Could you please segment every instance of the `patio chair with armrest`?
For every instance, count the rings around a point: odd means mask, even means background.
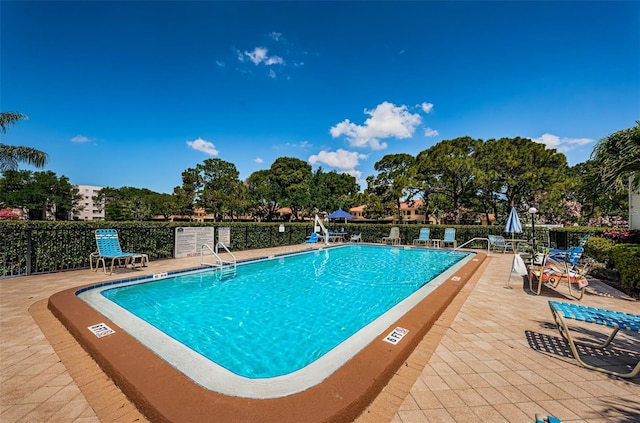
[[[124,261],[125,267],[130,264],[135,270],[135,260],[139,258],[141,265],[144,265],[144,254],[139,253],[123,252],[120,245],[117,231],[114,229],[98,229],[94,232],[98,251],[90,254],[90,266],[92,271],[97,271],[101,263],[106,275],[107,260],[111,261],[109,276],[113,273],[114,267],[116,262]],[[95,269],[93,266],[93,259],[96,259]]]
[[[508,243],[507,242],[503,236],[495,235],[488,235],[490,250],[493,249],[494,251],[498,249],[501,249],[504,254],[507,250],[511,250],[513,249],[513,245]]]
[[[351,236],[350,241],[351,242],[362,242],[362,235],[360,231],[357,232]]]

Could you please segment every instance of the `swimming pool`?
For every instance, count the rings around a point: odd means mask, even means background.
[[[469,253],[411,248],[364,245],[350,245],[239,265],[236,279],[217,280],[216,271],[196,272],[170,277],[126,282],[120,286],[109,285],[83,290],[77,295],[204,388],[230,395],[251,398],[275,398],[302,391],[321,382],[376,338],[384,336],[387,328],[428,295],[472,257]]]
[[[271,423],[344,423],[353,422],[392,380],[393,397],[407,395],[411,386],[416,380],[436,347],[444,327],[440,325],[432,332],[444,311],[456,313],[456,298],[467,284],[477,279],[478,275],[487,264],[487,253],[471,251],[472,255],[438,277],[446,280],[414,306],[400,312],[401,316],[368,340],[361,339],[365,346],[332,371],[330,367],[317,369],[326,379],[294,394],[262,399],[225,394],[203,387],[124,330],[115,322],[78,297],[81,292],[131,282],[145,281],[159,275],[176,275],[190,273],[198,266],[197,259],[189,258],[152,262],[150,267],[119,275],[126,279],[116,280],[107,277],[101,282],[95,281],[95,274],[78,276],[78,286],[55,293],[48,300],[48,308],[106,374],[150,421],[164,422],[207,423],[213,420],[228,423],[254,422]],[[267,249],[238,251],[236,254],[240,261],[268,259],[278,255],[326,248],[322,245],[299,244]],[[403,338],[394,344],[385,341],[398,327],[407,330]],[[275,379],[282,384],[282,378],[248,379],[253,387]],[[329,356],[360,336],[360,331],[324,356]],[[107,336],[100,336],[94,331],[96,327],[106,329],[107,325],[114,330]],[[304,380],[304,369],[289,378]],[[85,380],[72,375],[78,384],[84,384]],[[192,362],[188,367],[200,368],[198,362]],[[91,285],[83,285],[83,280],[94,280]],[[320,359],[306,368],[318,366]],[[203,375],[209,371],[202,368]],[[170,342],[164,345],[171,348]]]

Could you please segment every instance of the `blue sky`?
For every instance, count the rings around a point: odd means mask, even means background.
[[[364,178],[375,173],[372,165],[386,154],[403,153],[416,154],[442,140],[465,136],[484,139],[519,136],[532,138],[566,154],[570,166],[588,160],[596,140],[633,125],[640,117],[640,2],[495,2],[151,2],[65,2],[1,1],[0,6],[1,41],[0,111],[18,111],[30,117],[8,130],[1,143],[39,148],[51,156],[46,169],[68,177],[72,183],[114,187],[131,186],[169,193],[181,183],[181,172],[213,156],[235,164],[243,180],[281,156],[297,157],[317,167],[353,174],[365,188]]]

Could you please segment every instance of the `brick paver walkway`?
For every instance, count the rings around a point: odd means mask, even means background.
[[[531,295],[523,287],[522,279],[514,275],[511,284],[515,289],[503,289],[508,279],[512,257],[508,254],[491,254],[479,275],[466,286],[381,394],[359,418],[357,422],[533,422],[535,413],[552,414],[566,422],[625,422],[640,421],[640,376],[629,381],[579,367],[555,330],[547,300],[573,301],[564,296],[568,291],[561,286],[555,290],[544,287],[540,296]],[[146,420],[46,309],[46,300],[51,294],[67,288],[108,279],[104,274],[83,270],[77,271],[0,280],[0,422],[142,422]],[[640,303],[610,296],[587,294],[581,304],[640,314]],[[622,364],[640,357],[640,338],[624,334],[613,351],[622,351]],[[144,272],[153,273],[197,266],[198,258],[152,262]],[[267,255],[264,251],[238,252],[239,258]],[[275,254],[309,246],[294,246],[269,250],[268,254]],[[585,332],[604,328],[575,324]]]

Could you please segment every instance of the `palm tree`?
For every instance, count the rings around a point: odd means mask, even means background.
[[[25,162],[38,168],[43,168],[47,161],[47,154],[43,152],[33,148],[21,146],[13,146],[0,143],[0,172],[7,170],[17,170],[19,162]],[[0,132],[4,134],[8,126],[15,125],[16,121],[29,119],[27,116],[16,112],[0,112]]]
[[[592,154],[592,159],[599,165],[602,187],[615,187],[621,190],[625,185],[628,177],[635,172],[640,172],[640,121],[636,121],[636,126],[616,132],[599,141]],[[640,180],[639,178],[635,178],[636,185]]]

